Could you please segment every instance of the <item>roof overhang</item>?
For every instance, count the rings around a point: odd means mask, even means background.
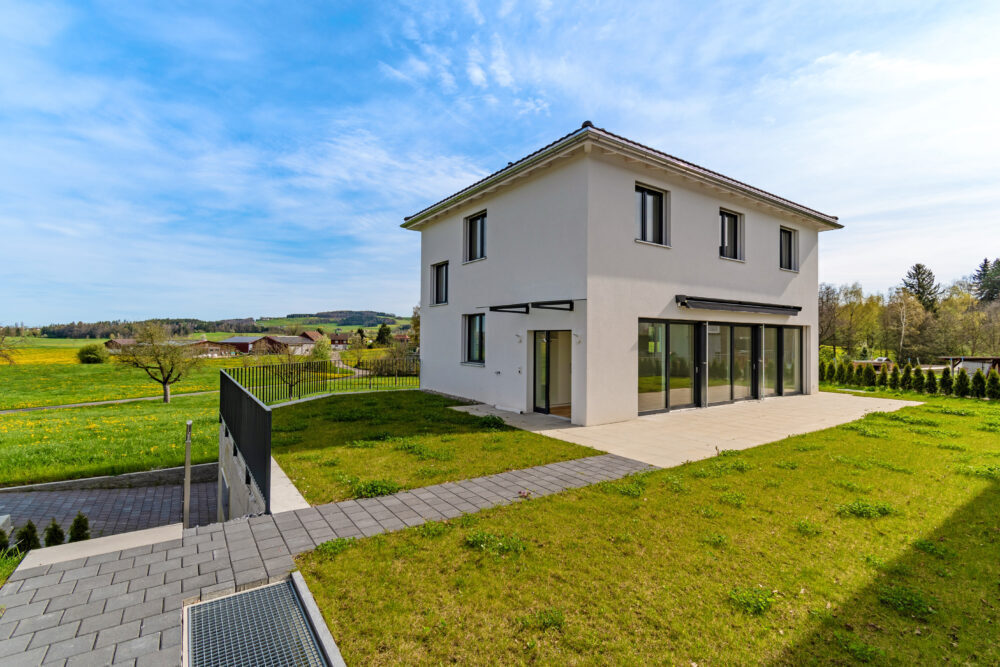
[[[405,219],[402,228],[417,229],[468,202],[490,194],[500,188],[551,164],[555,161],[579,153],[590,154],[596,149],[599,154],[619,156],[627,162],[641,163],[733,196],[750,200],[771,210],[823,230],[839,229],[843,227],[835,216],[825,214],[694,164],[595,127],[588,122],[580,128],[543,148]]]
[[[797,306],[724,299],[691,296],[678,294],[675,299],[679,306],[694,309],[736,312],[746,312],[792,316],[796,316],[802,310],[802,306]]]

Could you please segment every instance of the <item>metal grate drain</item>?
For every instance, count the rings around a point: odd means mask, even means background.
[[[240,665],[244,666],[327,665],[292,583],[288,581],[191,606],[188,610],[188,663],[191,667]]]

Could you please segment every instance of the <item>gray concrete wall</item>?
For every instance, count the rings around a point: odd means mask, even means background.
[[[266,506],[263,494],[252,477],[247,472],[247,465],[238,451],[234,453],[234,443],[228,432],[224,422],[221,422],[219,433],[219,471],[218,520],[223,521],[235,518],[265,513]]]

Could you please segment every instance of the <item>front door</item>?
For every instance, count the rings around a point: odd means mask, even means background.
[[[533,395],[534,411],[570,418],[571,414],[571,345],[572,335],[570,331],[562,330],[534,331]]]

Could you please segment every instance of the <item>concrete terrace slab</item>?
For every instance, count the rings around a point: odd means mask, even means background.
[[[592,426],[574,426],[564,419],[537,413],[512,413],[482,404],[452,408],[478,415],[497,415],[511,426],[597,449],[660,467],[670,467],[714,456],[717,449],[745,449],[791,436],[820,430],[856,420],[871,412],[891,412],[920,402],[821,392],[817,394],[770,398],[762,401],[747,401],[701,409],[692,409],[641,416],[628,421]]]

